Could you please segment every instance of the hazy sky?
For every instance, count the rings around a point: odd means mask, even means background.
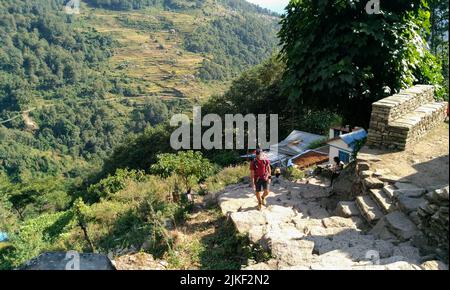
[[[247,0],[247,1],[258,5],[264,8],[266,8],[279,13],[283,13],[285,6],[288,4],[289,0]]]

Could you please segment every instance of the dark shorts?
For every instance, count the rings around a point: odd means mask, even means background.
[[[261,192],[263,190],[268,190],[269,188],[269,183],[270,182],[266,181],[260,179],[258,180],[257,180],[255,184],[256,190],[256,192]]]

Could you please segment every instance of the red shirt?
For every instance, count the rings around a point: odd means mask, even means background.
[[[270,161],[268,160],[256,159],[250,163],[250,170],[253,171],[254,171],[254,176],[255,182],[259,177],[259,179],[266,180],[268,179],[268,174],[269,174],[268,170],[268,166],[270,166]],[[255,169],[255,165],[256,163],[256,167]]]

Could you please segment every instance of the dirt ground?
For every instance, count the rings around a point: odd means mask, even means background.
[[[433,129],[425,135],[415,144],[411,146],[407,150],[399,152],[389,152],[369,149],[365,147],[361,151],[362,154],[372,154],[376,155],[374,161],[370,166],[376,170],[387,171],[395,175],[400,177],[402,181],[408,181],[419,186],[426,188],[440,185],[449,184],[449,123],[441,123],[443,124]]]

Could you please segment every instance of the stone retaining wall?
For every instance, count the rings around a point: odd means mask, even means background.
[[[427,203],[421,206],[418,210],[418,215],[420,219],[420,223],[419,227],[427,239],[429,244],[435,249],[436,254],[437,254],[448,263],[449,247],[448,239],[449,237],[449,188],[447,185],[446,187],[432,191],[426,195]]]
[[[368,132],[367,145],[374,147],[404,150],[407,146],[421,137],[427,131],[432,128],[438,123],[444,120],[447,104],[445,103],[436,103],[434,100],[434,87],[427,85],[417,85],[413,87],[402,91],[398,94],[380,100],[372,104],[372,111],[370,125]]]

